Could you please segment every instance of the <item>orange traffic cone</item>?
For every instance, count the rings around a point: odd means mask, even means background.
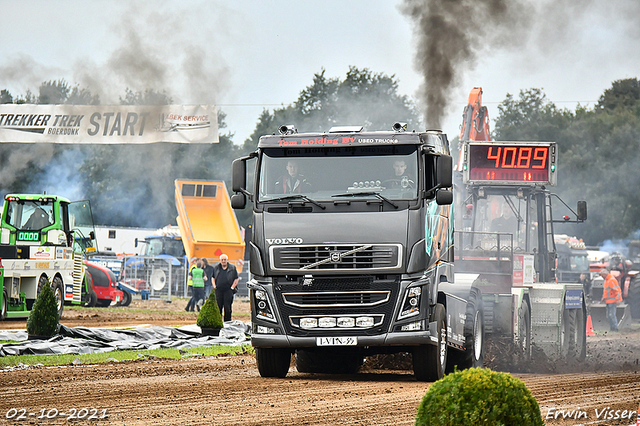
[[[591,337],[595,336],[594,330],[593,329],[592,320],[590,315],[588,315],[586,325],[586,336],[591,336]]]
[[[637,421],[636,426],[640,426],[640,406],[639,404],[639,409],[637,417]]]

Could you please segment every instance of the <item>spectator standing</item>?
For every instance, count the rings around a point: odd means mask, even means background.
[[[610,324],[610,330],[617,332],[618,330],[618,323],[616,313],[617,305],[622,302],[621,290],[617,280],[610,272],[608,269],[604,268],[600,271],[599,275],[605,279],[604,284],[602,300],[606,305],[606,311]]]
[[[203,257],[202,260],[205,279],[204,292],[204,297],[206,301],[213,289],[213,273],[214,267],[210,265],[207,259]]]
[[[205,278],[204,271],[202,267],[203,265],[201,260],[198,260],[195,267],[190,271],[190,275],[192,279],[193,293],[193,304],[197,309],[198,313],[204,301],[204,296]]]
[[[231,321],[232,315],[232,307],[234,295],[237,291],[236,288],[239,282],[239,278],[236,267],[232,264],[228,264],[228,257],[225,253],[220,256],[220,262],[214,268],[214,279],[213,286],[215,290],[217,302],[220,310],[220,313],[223,314],[224,321]]]
[[[191,295],[185,310],[192,313],[195,309],[195,304],[193,290],[193,285],[191,271],[197,266],[197,262],[198,258],[196,257],[192,257],[189,264],[188,276],[187,277],[188,295]]]

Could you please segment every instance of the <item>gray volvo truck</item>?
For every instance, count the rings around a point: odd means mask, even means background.
[[[439,131],[407,132],[405,123],[396,123],[391,131],[364,132],[361,127],[334,128],[325,133],[298,133],[293,126],[281,126],[278,134],[261,137],[256,151],[233,162],[232,207],[243,209],[249,199],[253,210],[252,235],[248,245],[252,278],[248,284],[252,309],[252,343],[255,348],[258,368],[262,377],[286,377],[294,353],[299,372],[352,373],[360,369],[367,355],[405,352],[412,354],[414,374],[418,380],[432,381],[441,378],[445,371],[483,365],[482,295],[475,288],[456,286],[454,291],[441,291],[453,283],[452,161],[446,135]],[[247,182],[247,162],[256,167],[248,187]]]

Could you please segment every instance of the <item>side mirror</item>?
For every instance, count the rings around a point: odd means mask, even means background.
[[[441,189],[436,192],[436,203],[439,205],[451,205],[453,202],[453,192],[449,190],[443,190]]]
[[[242,192],[246,187],[246,159],[242,158],[234,160],[232,164],[232,192]]]
[[[237,193],[231,196],[231,205],[233,209],[244,209],[246,205],[246,198],[245,194],[241,193]]]
[[[94,231],[90,231],[89,236],[90,239],[95,240],[95,233]]]
[[[138,238],[135,238],[134,243],[134,247],[136,247],[137,249],[138,245]]]
[[[587,218],[587,205],[586,201],[578,201],[577,206],[577,219],[580,221],[585,221]]]
[[[452,187],[453,183],[453,164],[452,157],[448,155],[441,155],[436,158],[437,185],[438,183],[441,188],[448,188]]]

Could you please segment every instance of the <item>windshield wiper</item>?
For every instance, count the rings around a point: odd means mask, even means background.
[[[290,200],[301,199],[314,205],[322,209],[326,209],[326,206],[320,204],[314,200],[304,195],[300,194],[294,194],[286,196],[271,199],[267,200],[263,200],[266,202],[272,202],[285,201]]]
[[[365,191],[363,192],[357,192],[337,194],[332,195],[332,197],[344,197],[367,196],[375,196],[379,199],[388,203],[396,209],[400,207],[389,199],[383,196],[379,192],[373,191]]]

